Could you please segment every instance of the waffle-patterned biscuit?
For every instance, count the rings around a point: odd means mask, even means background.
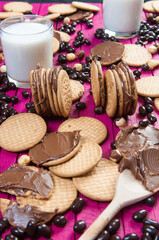
[[[114,117],[117,109],[117,91],[115,79],[112,71],[111,70],[107,70],[105,73],[104,78],[105,78],[106,90],[106,94],[107,98],[106,103],[106,113],[107,113],[109,117]]]
[[[80,9],[92,11],[96,12],[100,11],[100,8],[94,5],[87,3],[74,1],[72,2],[72,6],[73,6]]]
[[[62,15],[67,15],[73,13],[77,11],[77,8],[70,4],[54,4],[56,5],[52,5],[48,7],[48,12],[53,13],[60,13]]]
[[[119,175],[118,168],[118,164],[114,163],[113,161],[102,158],[93,170],[90,172],[81,176],[73,178],[73,183],[80,193],[89,198],[93,200],[100,201],[109,201],[113,199],[115,191],[116,183],[117,179]]]
[[[19,16],[24,14],[20,12],[0,12],[0,19],[4,19],[10,17]]]
[[[27,2],[11,2],[4,4],[4,5],[3,7],[4,11],[9,12],[21,12],[23,13],[27,11],[32,11],[33,7],[32,5]]]
[[[35,76],[35,72],[33,69],[30,73],[30,86],[33,100],[36,112],[36,113],[40,115],[41,111],[39,103],[38,94],[37,84],[37,80]]]
[[[47,127],[45,122],[41,117],[36,114],[30,113],[22,113],[9,117],[6,121],[1,124],[0,129],[0,146],[6,150],[9,151],[14,152],[18,152],[26,150],[32,147],[38,143],[43,138],[46,133]]]
[[[137,89],[138,94],[142,96],[149,97],[159,97],[159,77],[157,76],[150,76],[152,77],[147,77],[139,79],[136,83]]]
[[[152,1],[152,6],[154,10],[158,13],[159,11],[159,2],[157,1]]]
[[[70,83],[72,95],[72,102],[74,102],[78,100],[82,97],[84,93],[84,89],[83,85],[79,82],[75,80],[71,80],[70,78]]]
[[[58,176],[63,177],[73,177],[82,175],[88,172],[97,165],[102,155],[102,150],[100,146],[97,143],[85,140],[84,142],[83,140],[81,147],[76,155],[68,161],[60,165],[59,165],[52,167],[49,168],[51,172],[52,172]]]
[[[155,98],[154,100],[154,104],[155,108],[159,111],[159,98]]]
[[[72,105],[72,94],[71,89],[69,76],[68,76],[67,72],[62,69],[62,71],[61,69],[58,76],[57,89],[57,100],[59,105],[60,111],[64,117],[68,117],[70,113]]]
[[[124,102],[123,99],[123,95],[122,84],[118,74],[116,70],[114,69],[113,68],[112,72],[114,76],[116,82],[118,94],[117,97],[118,97],[117,102],[118,100],[118,108],[116,112],[117,117],[118,116],[122,116],[123,112],[123,106]]]
[[[143,4],[143,9],[146,11],[151,12],[155,12],[155,10],[153,6],[153,3],[157,1],[148,1]]]
[[[53,211],[57,208],[58,210],[57,214],[64,212],[68,209],[69,209],[72,204],[72,203],[77,196],[77,192],[76,188],[75,188],[72,180],[71,179],[61,178],[56,176],[52,174],[53,180],[55,185],[54,187],[54,191],[51,196],[48,200],[41,200],[35,199],[28,197],[25,198],[21,197],[17,197],[17,202],[21,204],[22,205],[26,205],[28,204],[34,206],[38,206],[41,210],[42,211],[52,212]]]
[[[125,44],[124,55],[123,53],[122,61],[126,63],[130,66],[138,67],[139,66],[146,64],[152,57],[152,56],[148,51],[147,49],[141,46],[134,44]]]
[[[53,53],[54,55],[57,51],[58,53],[59,47],[60,49],[60,44],[58,40],[54,37],[53,38]]]
[[[46,70],[46,84],[48,97],[51,110],[53,115],[56,116],[57,116],[57,112],[56,112],[53,100],[52,85],[51,87],[52,76],[50,79],[50,74],[52,74],[53,69],[49,68]]]
[[[59,31],[55,31],[54,29],[54,32],[56,32],[60,34],[61,40],[62,41],[64,41],[69,42],[70,40],[70,35],[67,34],[67,33]]]
[[[53,14],[49,14],[45,16],[47,18],[51,20],[53,20],[59,17],[60,15],[60,13],[51,13]]]
[[[70,118],[65,121],[59,126],[58,131],[64,132],[67,131],[81,130],[80,132],[81,138],[89,139],[90,140],[95,142],[99,144],[103,142],[106,139],[107,135],[107,129],[105,125],[100,121],[94,118],[88,117],[82,117],[78,118]]]

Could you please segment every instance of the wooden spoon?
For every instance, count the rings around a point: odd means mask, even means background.
[[[108,206],[93,223],[79,239],[80,240],[94,240],[99,234],[106,226],[113,217],[123,208],[131,204],[135,203],[144,199],[150,196],[154,193],[147,190],[146,189],[142,183],[142,182],[137,180],[133,175],[130,170],[126,169],[119,176],[117,181],[116,190],[114,198],[110,204]],[[155,192],[159,189],[158,188],[154,190],[156,191]]]

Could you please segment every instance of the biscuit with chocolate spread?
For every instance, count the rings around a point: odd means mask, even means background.
[[[69,42],[70,40],[70,35],[64,32],[60,31],[54,30],[54,32],[59,33],[60,37],[61,37],[61,41],[64,41]],[[56,36],[55,35],[55,37],[56,37]]]

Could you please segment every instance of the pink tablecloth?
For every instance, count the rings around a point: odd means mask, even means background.
[[[84,220],[88,228],[93,221],[94,221],[110,202],[100,202],[92,201],[80,194],[78,195],[85,199],[86,203],[86,207],[82,211],[82,212],[76,215],[70,211],[64,214],[67,219],[67,225],[63,228],[58,228],[52,225],[53,234],[51,239],[58,240],[76,240],[79,238],[79,234],[74,233],[73,228],[75,221],[80,220]],[[103,153],[103,157],[109,158],[109,153],[111,149],[109,144],[114,140],[117,133],[119,131],[116,127],[114,123],[106,114],[98,115],[94,114],[94,104],[93,99],[89,92],[90,88],[89,82],[84,84],[85,89],[85,93],[81,100],[86,103],[87,107],[86,109],[79,112],[76,109],[74,104],[71,111],[70,118],[76,118],[82,116],[89,116],[98,119],[103,122],[106,126],[109,132],[107,140],[102,144]],[[133,205],[122,210],[117,216],[120,219],[121,223],[120,229],[119,229],[117,234],[122,237],[126,234],[131,233],[135,233],[141,236],[141,225],[134,222],[131,217],[134,212],[140,209],[146,209],[148,212],[148,217],[159,221],[159,194],[154,194],[157,201],[156,205],[153,208],[149,207],[142,202]],[[100,7],[101,11],[93,17],[93,21],[94,27],[90,29],[84,24],[78,24],[76,27],[76,33],[71,35],[71,45],[76,35],[77,31],[82,30],[85,38],[88,38],[91,42],[91,46],[84,45],[80,48],[85,51],[87,57],[88,56],[91,48],[92,47],[101,42],[101,40],[97,40],[94,36],[95,30],[103,27],[102,12],[102,4],[95,4]],[[7,152],[0,148],[0,174],[11,165],[17,162],[19,154]],[[20,93],[25,89],[19,89],[16,91],[11,91],[7,93],[11,96],[15,95],[19,98],[20,102],[13,107],[20,113],[26,111],[25,104],[30,100],[24,100]],[[33,3],[33,14],[46,15],[48,11],[48,7],[52,4],[43,4]],[[56,119],[52,118],[51,120],[47,121],[48,125],[48,132],[56,131],[59,125],[65,119]],[[128,124],[136,123],[141,119],[138,115],[138,107],[136,113],[132,116],[128,118]],[[141,77],[159,74],[159,69],[147,72],[143,72]],[[58,29],[62,22],[54,22],[54,29]],[[127,40],[121,41],[124,43],[135,43],[136,39]],[[54,58],[54,65],[58,65],[57,58],[58,54],[56,54]],[[0,193],[0,197],[7,198],[11,197],[6,194]],[[0,11],[2,11],[4,2],[0,2]],[[139,98],[138,106],[143,103],[143,99]],[[159,120],[159,114],[155,109],[155,113]],[[159,58],[158,53],[152,58]],[[144,20],[146,16],[144,12],[142,18]],[[72,66],[76,63],[73,62],[68,65]],[[159,127],[158,121],[155,126]],[[106,68],[103,68],[103,72],[105,72]]]

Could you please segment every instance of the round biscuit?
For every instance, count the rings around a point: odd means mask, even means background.
[[[124,53],[122,57],[122,61],[126,63],[130,66],[138,67],[139,66],[146,64],[152,57],[152,56],[147,49],[141,46],[134,44],[125,44],[125,46]]]
[[[3,9],[5,10],[3,11],[10,12],[21,12],[23,13],[27,11],[32,11],[33,7],[32,5],[27,2],[20,2],[16,1],[18,2],[14,1],[16,2],[11,2],[4,4]]]
[[[96,12],[100,11],[100,8],[94,5],[87,3],[74,1],[72,2],[72,6],[73,6],[80,9],[92,11]]]
[[[153,2],[156,2],[154,1],[148,1],[144,3],[143,6],[143,10],[150,12],[155,12],[155,10],[153,6]]]
[[[72,95],[72,102],[74,102],[78,100],[83,96],[84,92],[84,86],[79,82],[75,80],[70,79],[70,83]]]
[[[0,12],[0,19],[4,19],[10,17],[19,16],[24,14],[20,12]]]
[[[109,201],[113,199],[115,191],[116,183],[117,179],[119,175],[118,168],[118,164],[114,163],[113,161],[102,158],[101,159],[94,169],[88,173],[78,177],[73,178],[73,182],[78,191],[85,196],[93,200],[98,201]]]
[[[73,13],[77,11],[77,8],[73,6],[70,4],[62,3],[64,4],[60,3],[62,4],[57,4],[49,6],[48,8],[48,12],[53,13],[60,13],[60,15],[67,15]]]
[[[118,103],[117,116],[122,116],[123,112],[123,106],[124,102],[123,99],[123,95],[122,84],[118,74],[116,70],[114,68],[112,71],[114,75],[115,80],[117,85],[118,93]]]
[[[81,147],[75,156],[73,157],[68,161],[62,164],[48,168],[48,169],[56,175],[62,177],[74,177],[82,175],[88,172],[96,166],[100,159],[102,155],[102,150],[100,146],[97,143],[85,140],[86,141],[82,141],[82,143]]]
[[[59,33],[61,38],[61,41],[64,41],[69,42],[70,40],[70,35],[64,32],[60,31],[53,30],[55,31],[53,32]]]
[[[81,139],[82,138],[88,139],[95,142],[99,144],[103,142],[106,139],[107,135],[107,129],[105,125],[100,121],[94,118],[88,117],[81,117],[79,118],[70,118],[66,120],[59,126],[58,131],[65,132],[65,131],[69,131],[80,130]]]
[[[92,93],[95,105],[98,106],[100,106],[100,85],[98,75],[98,69],[96,64],[95,61],[92,61],[91,66],[91,85]]]
[[[53,69],[49,68],[46,70],[46,85],[48,97],[49,104],[53,115],[56,116],[57,116],[57,112],[56,112],[53,100],[52,85],[52,77],[50,75],[50,74],[52,75],[52,73]],[[50,80],[50,76],[51,78]]]
[[[152,6],[156,13],[157,12],[158,14],[159,10],[159,2],[157,1],[152,1]]]
[[[139,95],[147,97],[159,97],[159,77],[157,76],[152,76],[148,77],[142,78],[137,81],[136,80],[136,84],[138,95]]]
[[[52,174],[54,185],[54,190],[52,194],[48,200],[41,200],[29,197],[24,198],[22,197],[17,197],[17,202],[21,204],[22,205],[26,205],[37,206],[43,211],[52,212],[56,209],[58,209],[57,214],[64,212],[68,209],[69,209],[72,204],[72,203],[77,196],[77,192],[76,188],[75,188],[72,180],[71,179],[61,178],[56,176]]]
[[[60,44],[58,40],[54,37],[53,38],[53,53],[54,55],[57,51],[58,53],[59,47],[60,49]]]
[[[1,124],[0,129],[0,146],[4,149],[8,151],[14,152],[18,152],[26,150],[32,147],[42,140],[46,133],[47,127],[45,121],[39,115],[31,113],[22,113],[9,117],[6,121]]]
[[[32,70],[30,73],[30,86],[33,100],[35,108],[37,114],[41,115],[41,110],[39,105],[38,94],[37,83],[37,79],[35,74],[35,70]]]
[[[106,112],[109,117],[114,117],[116,113],[117,107],[117,89],[115,79],[112,71],[111,70],[107,70],[105,73],[104,78],[105,78],[106,88],[106,97],[107,95],[106,104]]]
[[[53,20],[59,17],[60,15],[60,13],[51,13],[53,14],[49,14],[45,16],[47,18],[51,20]]]

